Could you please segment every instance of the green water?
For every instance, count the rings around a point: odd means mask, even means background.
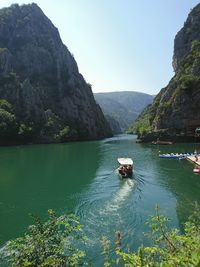
[[[130,243],[133,250],[143,242],[148,243],[143,234],[147,229],[145,222],[149,214],[153,213],[157,202],[160,206],[161,211],[167,214],[172,220],[172,226],[180,227],[192,210],[193,201],[200,201],[200,175],[192,174],[193,165],[185,160],[160,159],[158,156],[159,150],[163,153],[168,152],[193,152],[195,144],[180,144],[169,146],[160,146],[135,143],[135,136],[124,135],[100,141],[92,142],[78,142],[63,144],[22,146],[14,147],[0,147],[0,241],[1,247],[8,240],[16,237],[22,234],[31,221],[28,215],[30,213],[36,213],[45,219],[47,210],[51,208],[61,213],[68,211],[72,211],[79,215],[85,231],[88,237],[87,246],[88,254],[98,266],[101,261],[99,241],[102,235],[106,235],[113,241],[116,230],[121,230],[123,237],[123,247]],[[121,180],[116,172],[117,164],[117,157],[133,157],[135,170],[133,179]]]

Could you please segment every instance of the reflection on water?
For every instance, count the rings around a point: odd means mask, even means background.
[[[21,234],[30,222],[27,213],[36,212],[44,217],[47,209],[52,208],[60,212],[72,211],[79,215],[85,232],[88,237],[87,244],[88,253],[98,267],[102,265],[100,253],[100,240],[103,235],[107,235],[114,245],[115,232],[119,230],[122,234],[122,243],[124,247],[129,243],[132,249],[136,249],[142,242],[148,244],[143,234],[148,230],[145,222],[149,215],[154,213],[155,205],[159,204],[161,211],[172,219],[171,224],[177,228],[185,221],[192,210],[193,201],[200,201],[200,177],[193,174],[192,169],[193,165],[185,160],[180,161],[158,158],[158,153],[181,152],[193,152],[194,145],[179,144],[171,146],[158,146],[147,144],[135,144],[135,136],[122,135],[101,141],[63,144],[53,145],[42,145],[7,148],[0,148],[0,230],[0,242],[2,243]],[[120,179],[116,170],[118,157],[131,157],[134,162],[134,174],[132,179]]]

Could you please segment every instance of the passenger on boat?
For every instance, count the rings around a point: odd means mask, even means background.
[[[121,175],[124,175],[125,173],[125,167],[121,165],[120,165],[118,169],[118,170]]]
[[[133,166],[129,165],[127,167],[127,172],[130,173],[132,172],[132,167]]]

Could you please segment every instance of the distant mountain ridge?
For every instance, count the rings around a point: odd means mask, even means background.
[[[143,109],[153,101],[154,96],[148,94],[135,91],[118,91],[114,92],[100,93],[95,93],[94,96],[97,102],[100,106],[105,116],[108,116],[116,121],[120,126],[120,127],[117,131],[125,132],[128,128],[135,120]],[[116,123],[115,125],[115,129],[112,130],[116,133]],[[109,118],[106,117],[108,120],[110,122]],[[112,128],[112,122],[110,123]]]
[[[90,86],[79,72],[76,61],[62,41],[57,29],[36,4],[21,5],[15,4],[7,8],[0,9],[0,144],[45,142],[43,143],[60,142],[71,140],[86,140],[97,139],[111,136],[112,132],[100,108],[96,103]]]

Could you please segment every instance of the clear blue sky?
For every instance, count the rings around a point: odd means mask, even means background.
[[[200,2],[193,0],[108,0],[35,0],[35,1],[58,29],[63,42],[74,55],[79,67],[80,71],[88,82],[92,84],[93,92],[119,91],[128,90],[140,91],[152,94],[157,94],[162,87],[166,86],[173,74],[172,61],[174,38],[183,25],[191,8]],[[30,3],[34,1],[22,0],[0,0],[0,7],[8,6],[13,3]]]

